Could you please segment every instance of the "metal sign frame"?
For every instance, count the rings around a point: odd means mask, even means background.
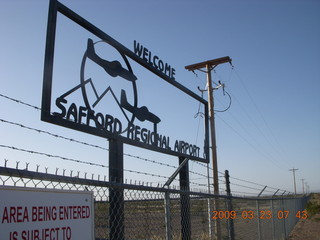
[[[124,143],[158,152],[180,157],[188,158],[194,160],[207,163],[209,162],[209,126],[208,105],[207,101],[202,98],[181,84],[155,68],[151,67],[147,62],[142,59],[133,52],[124,46],[95,26],[56,0],[51,0],[50,2],[48,20],[45,55],[43,83],[42,97],[41,120],[50,123],[70,128],[75,130],[110,139],[115,139]],[[193,156],[180,152],[174,151],[170,149],[162,148],[158,146],[136,141],[132,139],[106,131],[87,125],[76,123],[52,114],[51,110],[52,86],[53,66],[54,60],[55,38],[58,12],[62,14],[66,17],[82,27],[116,49],[123,55],[131,59],[142,66],[177,88],[204,105],[205,121],[205,140],[203,153],[204,157],[197,156]]]

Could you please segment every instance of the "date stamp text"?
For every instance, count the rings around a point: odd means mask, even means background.
[[[292,212],[288,211],[283,211],[281,210],[273,212],[270,210],[260,210],[258,214],[256,211],[250,210],[244,210],[240,211],[212,211],[212,219],[235,219],[239,218],[244,219],[258,219],[256,218],[263,219],[270,219],[274,218],[281,219],[286,219],[293,214],[294,214],[296,218],[302,219],[306,219],[308,218],[307,211],[303,210],[303,211]]]

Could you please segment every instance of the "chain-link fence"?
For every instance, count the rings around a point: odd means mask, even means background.
[[[184,191],[157,187],[122,184],[84,178],[78,176],[63,176],[4,167],[0,167],[0,185],[83,191],[92,191],[94,195],[95,221],[95,239],[173,239],[197,239],[202,240],[213,239],[218,228],[222,239],[286,239],[300,217],[304,217],[303,209],[308,199],[307,197],[257,198],[247,198],[220,196],[197,192]],[[216,208],[220,211],[212,211]],[[109,198],[112,193],[112,199]]]

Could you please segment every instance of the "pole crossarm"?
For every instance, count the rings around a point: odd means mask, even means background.
[[[229,62],[230,64],[232,61],[232,59],[228,56],[220,58],[219,58],[202,62],[186,66],[185,65],[185,69],[189,70],[190,71],[198,70],[202,68],[205,68],[206,66],[210,66],[210,67],[219,65],[220,64]]]

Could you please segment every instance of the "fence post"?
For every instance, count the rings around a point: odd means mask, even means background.
[[[276,238],[275,227],[275,218],[273,215],[272,220],[272,224],[273,240],[277,239]],[[275,200],[271,199],[271,210],[272,214],[275,214],[276,211],[274,209],[274,201]],[[276,195],[280,189],[277,189],[275,193],[273,194],[272,199],[275,195],[276,197]]]
[[[229,174],[228,170],[225,170],[226,189],[227,197],[228,195],[227,202],[227,209],[229,213],[234,210],[233,209],[232,202],[230,185]],[[235,239],[234,232],[234,224],[233,219],[229,218],[228,219],[228,230],[229,238],[230,240],[234,240]]]
[[[287,236],[286,231],[286,221],[284,217],[283,217],[282,221],[283,220],[284,233],[283,231],[283,239],[286,239],[286,234]],[[283,213],[284,213],[284,200],[282,197],[281,202],[281,206],[282,204],[281,208]]]
[[[207,198],[208,214],[208,226],[209,230],[208,228],[209,239],[212,239],[212,231],[211,216],[211,212],[212,214],[211,209],[211,198]],[[207,172],[208,180],[207,178],[208,184],[208,194],[211,194],[210,183],[209,167],[209,163],[207,163]]]
[[[273,240],[277,239],[276,238],[275,233],[275,219],[274,221],[275,217],[274,215],[272,218],[272,232]],[[273,214],[275,213],[274,208],[274,203],[273,201],[275,200],[271,199],[271,213]]]
[[[259,238],[257,239],[261,240],[261,229],[260,214],[259,203],[259,199],[258,199],[256,201],[257,212],[258,218],[258,236]],[[258,195],[258,198],[259,198],[263,192],[267,187],[268,186],[265,186]]]
[[[166,240],[172,240],[172,229],[171,220],[170,203],[170,195],[169,191],[166,191],[165,194],[165,216],[166,232]]]
[[[268,186],[265,186],[258,195],[259,198],[261,195],[267,187]]]
[[[259,201],[257,198],[256,203],[257,214],[258,218],[257,217],[258,221],[258,239],[261,240],[261,230],[260,219],[259,214],[260,216]]]
[[[109,214],[110,240],[124,240],[124,194],[122,188],[117,188],[109,187]],[[123,183],[123,142],[113,139],[109,139],[109,181],[112,182]]]
[[[181,232],[182,240],[190,240],[191,238],[191,230],[190,209],[190,197],[189,193],[188,193],[190,189],[189,182],[189,171],[188,162],[186,162],[186,164],[181,168],[179,176],[180,180],[180,189],[184,191],[186,191],[186,193],[184,193],[180,194],[181,212]],[[180,157],[179,158],[179,165],[181,165],[185,159],[186,158]]]

